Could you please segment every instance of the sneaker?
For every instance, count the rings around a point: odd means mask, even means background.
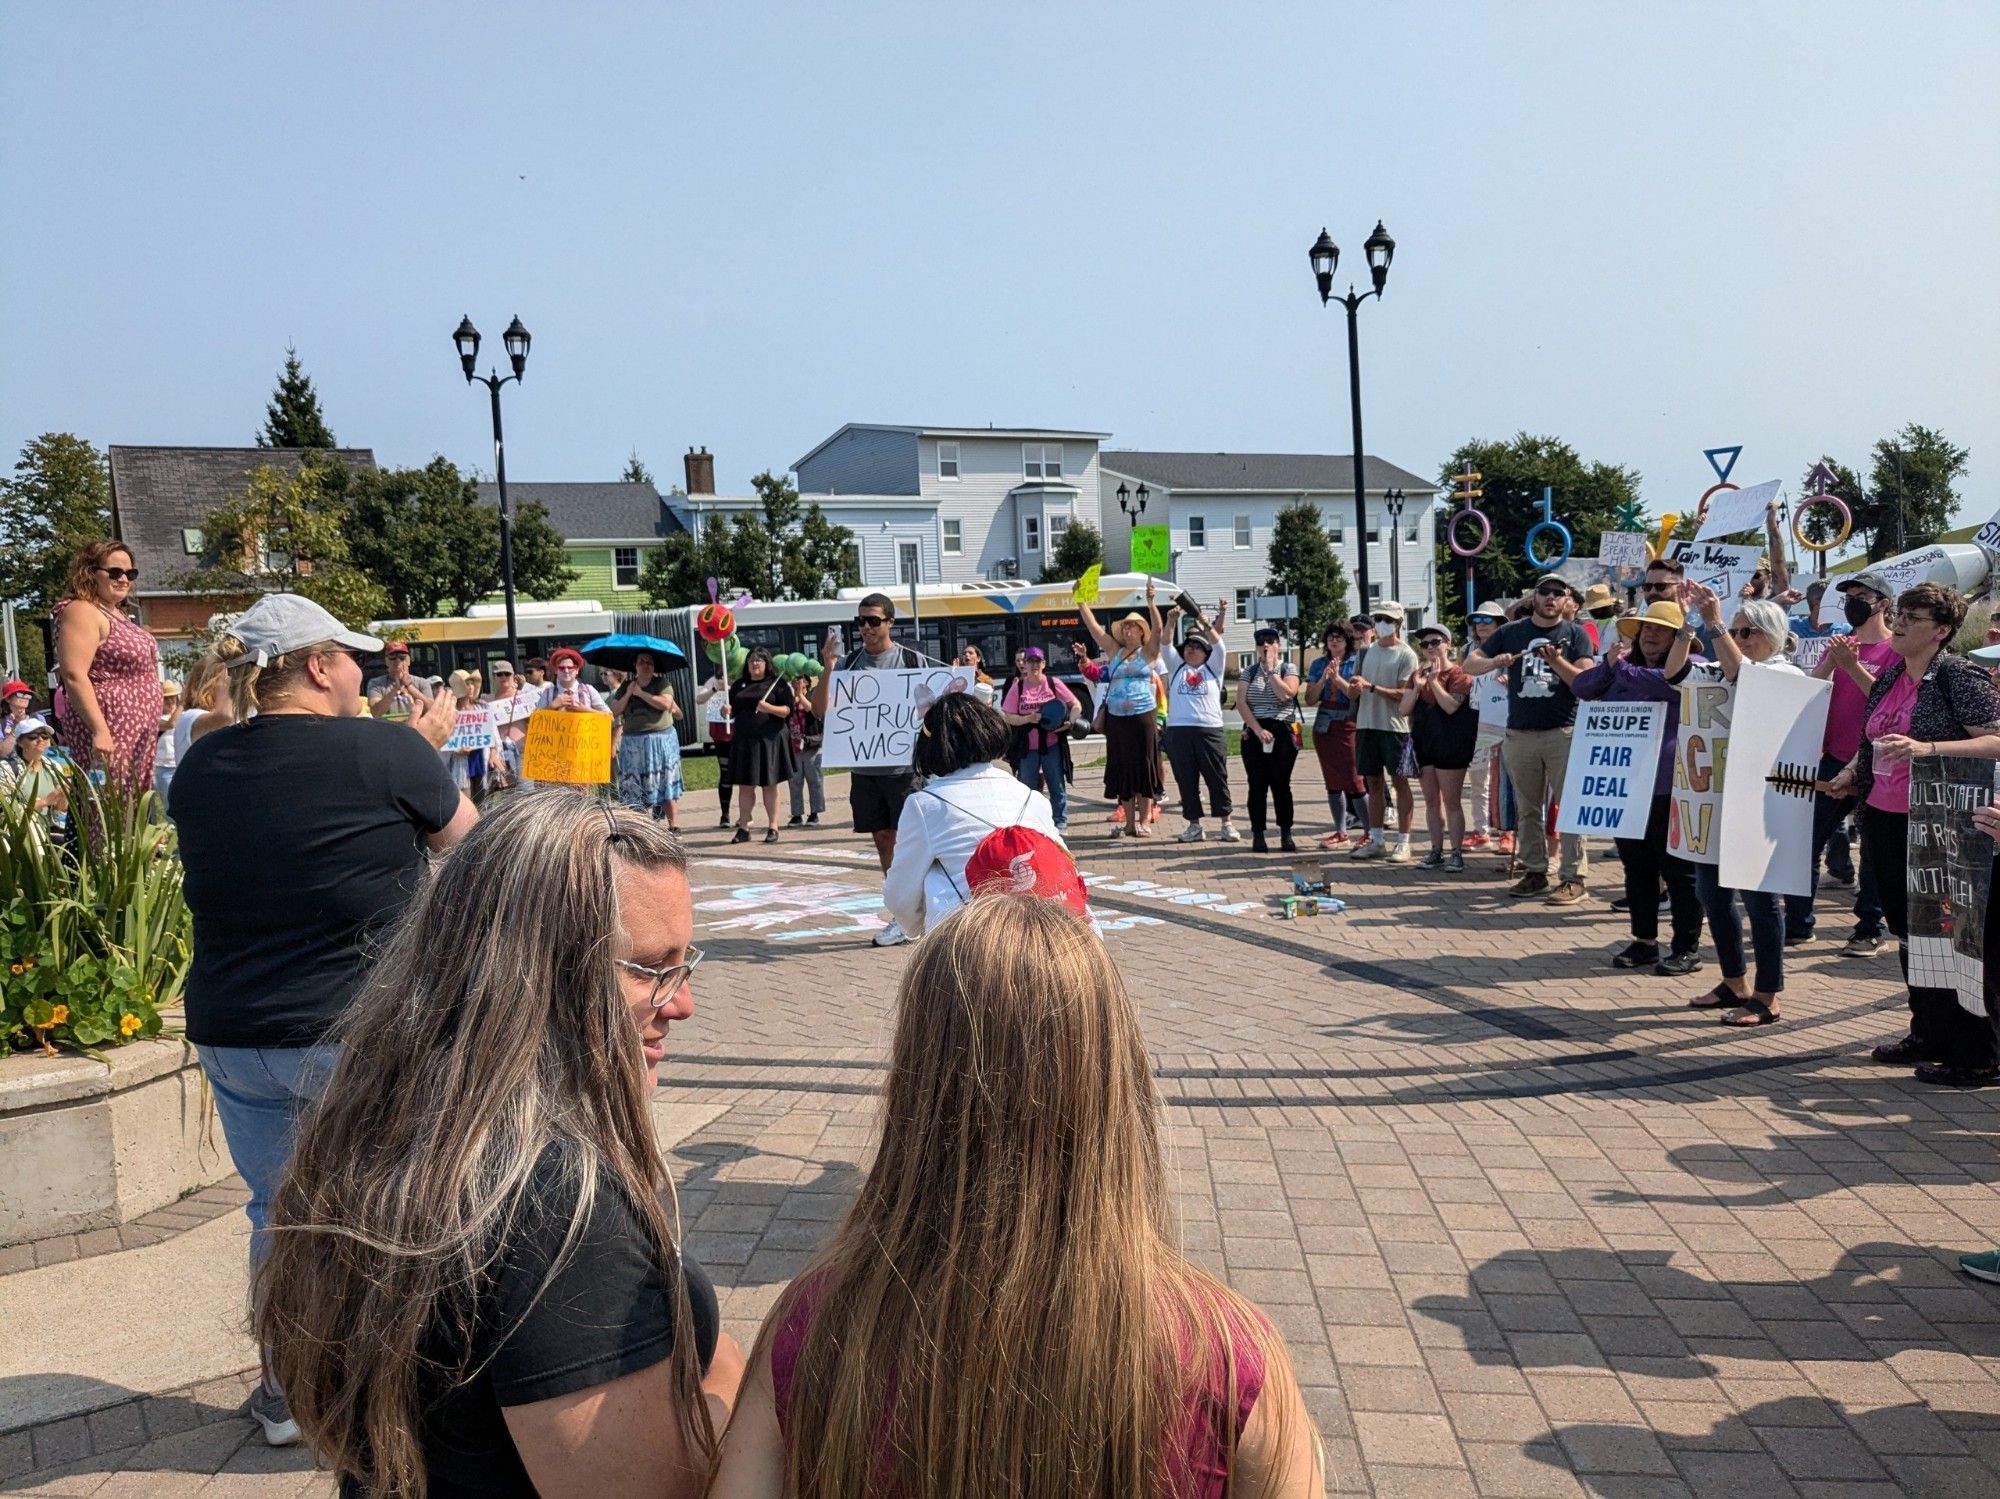
[[[733,826],[730,816],[725,812],[720,819],[718,826],[723,830],[727,830]]]
[[[1463,873],[1466,867],[1462,851],[1454,850],[1447,859],[1444,866],[1447,872],[1454,873]]]
[[[1914,1075],[1917,1081],[1930,1085],[1960,1088],[1975,1088],[1991,1086],[2000,1081],[2000,1067],[1976,1068],[1957,1067],[1939,1063],[1925,1063],[1916,1067]]]
[[[1660,961],[1660,951],[1657,943],[1635,940],[1612,959],[1612,967],[1626,969],[1653,966]]]
[[[1280,836],[1280,851],[1292,853],[1300,852],[1298,846],[1290,829],[1282,829]]]
[[[1419,868],[1434,869],[1442,867],[1445,863],[1445,856],[1442,850],[1438,848],[1431,848],[1417,863]]]
[[[751,833],[747,826],[738,826],[731,840],[731,844],[738,844],[750,841]]]
[[[1388,862],[1407,863],[1412,861],[1411,845],[1407,838],[1400,838],[1390,845],[1385,856]]]
[[[885,927],[873,936],[872,945],[882,948],[891,947],[904,944],[909,940],[908,936],[896,921],[891,919]]]
[[[1486,833],[1480,832],[1474,832],[1466,835],[1462,846],[1464,850],[1475,851],[1487,847],[1491,841]]]
[[[803,816],[799,814],[792,814],[788,820],[787,826],[792,827],[797,827],[802,825],[804,821]]]
[[[1870,1061],[1886,1066],[1913,1067],[1926,1061],[1922,1050],[1913,1035],[1907,1035],[1899,1041],[1876,1046],[1870,1051]]]
[[[1835,870],[1829,867],[1825,875],[1826,882],[1839,887],[1853,887],[1856,882],[1856,875],[1854,870],[1851,866],[1841,870]]]
[[[1686,976],[1699,970],[1703,966],[1697,951],[1673,951],[1661,957],[1651,970],[1657,976]]]
[[[1543,894],[1551,888],[1545,873],[1525,873],[1507,892],[1511,898],[1526,898]]]
[[[1977,1280],[1992,1284],[2000,1284],[2000,1250],[1990,1250],[1961,1256],[1957,1264],[1961,1272]]]
[[[1183,843],[1194,843],[1204,841],[1206,835],[1203,828],[1199,822],[1190,822],[1183,832],[1178,836],[1176,841]]]
[[[812,826],[817,826],[820,822],[820,814],[816,812],[808,814],[807,821],[807,825]]]
[[[1849,939],[1842,949],[1842,957],[1870,957],[1879,953],[1883,946],[1883,938],[1879,935],[1866,935],[1858,933]]]
[[[1615,913],[1624,914],[1630,912],[1631,904],[1629,897],[1621,896],[1610,902],[1610,909]]]
[[[1582,882],[1566,880],[1558,884],[1548,898],[1547,904],[1568,906],[1579,902],[1587,895],[1586,887]]]
[[[1127,831],[1126,827],[1121,821],[1111,828],[1109,836],[1114,840],[1122,838],[1126,835]]]
[[[1324,836],[1319,842],[1319,847],[1324,850],[1330,850],[1347,846],[1350,841],[1346,832],[1337,832]]]
[[[272,1447],[285,1447],[299,1444],[302,1434],[282,1392],[266,1381],[260,1381],[249,1397],[246,1410],[262,1427],[266,1443]]]
[[[1503,855],[1512,856],[1516,851],[1516,842],[1515,835],[1510,832],[1502,832],[1498,837],[1495,847],[1497,852]]]
[[[1370,837],[1358,843],[1349,857],[1357,861],[1379,859],[1388,857],[1388,845],[1381,839]]]
[[[1810,943],[1814,940],[1814,932],[1810,927],[1796,932],[1787,932],[1783,940],[1783,944],[1785,948],[1801,947]]]
[[[1219,837],[1222,842],[1233,843],[1240,841],[1240,834],[1231,821],[1226,818],[1221,823],[1219,830]]]
[[[779,840],[779,834],[775,825],[767,828],[763,841],[767,844],[777,843]]]
[[[1265,833],[1261,831],[1253,831],[1251,842],[1251,851],[1255,853],[1268,853],[1269,849]]]

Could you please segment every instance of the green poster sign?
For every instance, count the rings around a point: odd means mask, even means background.
[[[1165,524],[1135,527],[1131,534],[1131,569],[1136,572],[1164,575],[1170,571],[1169,529]]]

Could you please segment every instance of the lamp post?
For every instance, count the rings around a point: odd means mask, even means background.
[[[1400,600],[1400,577],[1399,564],[1401,540],[1401,520],[1405,505],[1405,493],[1399,487],[1385,491],[1383,498],[1384,511],[1389,523],[1389,535],[1390,591],[1392,598]]]
[[[1357,524],[1357,573],[1361,609],[1370,608],[1366,528],[1362,424],[1358,348],[1358,307],[1369,296],[1381,297],[1396,244],[1379,221],[1363,246],[1372,281],[1372,290],[1356,294],[1351,285],[1347,295],[1335,298],[1332,288],[1340,251],[1324,228],[1308,254],[1323,305],[1338,299],[1346,309],[1351,400],[1354,498]]]
[[[452,335],[466,380],[486,385],[489,389],[498,496],[502,583],[505,610],[508,660],[518,664],[519,654],[511,537],[511,517],[507,492],[500,392],[504,383],[521,381],[532,338],[516,315],[502,335],[513,373],[503,378],[494,371],[483,377],[476,375],[474,367],[482,337],[466,315]]]
[[[1116,492],[1121,513],[1128,519],[1128,568],[1131,562],[1132,536],[1147,507],[1150,491],[1147,485],[1140,483],[1135,493],[1122,483]]]

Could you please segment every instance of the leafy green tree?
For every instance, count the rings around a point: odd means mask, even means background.
[[[330,451],[338,446],[324,419],[317,394],[310,378],[302,369],[295,348],[288,346],[286,360],[267,410],[266,423],[256,439],[259,447]]]
[[[322,468],[306,464],[293,473],[269,465],[254,471],[243,493],[210,513],[201,526],[213,561],[179,578],[179,587],[224,601],[267,592],[294,592],[313,599],[351,627],[360,627],[388,612],[390,598],[385,589],[353,563],[349,548],[349,511]]]
[[[1846,502],[1858,528],[1865,497],[1859,477],[1852,469],[1828,455],[1824,455],[1807,467],[1800,480],[1799,499],[1794,504],[1794,512],[1813,493],[1815,468],[1823,464],[1836,476],[1825,492]],[[1803,532],[1814,543],[1829,543],[1839,532],[1838,516],[1830,506],[1818,505],[1804,513]]]
[[[1951,444],[1941,432],[1913,423],[1874,445],[1869,495],[1855,517],[1856,527],[1870,532],[1868,555],[1871,561],[1932,542],[1949,528],[1957,502],[1955,482],[1964,472],[1970,450]]]
[[[460,613],[502,590],[498,510],[480,500],[476,481],[440,455],[421,468],[355,472],[345,481],[349,517],[352,561],[388,593],[397,616],[409,618]],[[532,501],[515,508],[513,519],[513,556],[516,591],[534,600],[559,598],[578,575],[568,564],[562,537],[549,524],[545,507]]]
[[[711,523],[707,537],[699,538],[686,531],[670,534],[661,545],[644,553],[639,585],[649,607],[674,608],[707,602],[706,578],[725,576],[716,558],[715,533],[725,530],[719,519]]]
[[[622,482],[654,484],[653,476],[641,460],[635,449],[630,455],[625,469],[621,476]]]
[[[1440,468],[1440,484],[1448,497],[1453,476],[1469,468],[1480,473],[1483,496],[1476,504],[1492,524],[1492,544],[1473,561],[1480,599],[1517,595],[1534,575],[1523,554],[1527,531],[1542,518],[1540,508],[1545,486],[1552,489],[1552,513],[1572,534],[1574,557],[1595,557],[1601,532],[1620,529],[1619,511],[1630,504],[1640,514],[1640,475],[1631,467],[1583,460],[1572,446],[1558,438],[1521,432],[1505,442],[1474,439],[1460,445]],[[1437,577],[1457,580],[1459,587],[1441,587],[1441,616],[1452,621],[1463,622],[1466,561],[1451,552],[1444,538],[1447,511],[1442,511],[1438,528]],[[1477,528],[1468,523],[1461,528],[1461,540],[1468,543]],[[1537,553],[1548,558],[1550,537],[1544,532]]]
[[[1266,560],[1270,576],[1265,591],[1268,596],[1295,596],[1298,611],[1275,623],[1279,629],[1296,635],[1302,654],[1310,647],[1312,635],[1332,620],[1348,615],[1348,581],[1318,506],[1302,498],[1287,505],[1278,513]]]
[[[707,602],[707,578],[767,601],[828,598],[837,588],[859,584],[851,530],[832,522],[817,503],[806,503],[786,478],[766,471],[751,480],[760,500],[759,510],[708,518],[700,537],[678,532],[647,553],[641,575],[641,589],[653,607],[676,607]]]
[[[37,614],[46,614],[65,595],[68,569],[78,549],[111,533],[110,487],[106,458],[90,443],[72,434],[51,432],[26,443],[11,477],[0,479],[0,599],[10,600]]]
[[[857,586],[862,582],[851,530],[830,520],[818,503],[809,503],[795,536],[783,548],[783,581],[786,598],[812,600],[831,598],[840,588]]]
[[[1101,565],[1104,559],[1101,532],[1086,522],[1072,520],[1036,581],[1043,584],[1073,581],[1092,565]]]

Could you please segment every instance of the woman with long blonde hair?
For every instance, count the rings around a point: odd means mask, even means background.
[[[676,1244],[650,1105],[670,1023],[692,1016],[692,911],[684,850],[672,832],[644,815],[568,789],[546,788],[483,819],[416,895],[338,1033],[343,1053],[323,1095],[306,1120],[271,1218],[272,1247],[257,1283],[257,1328],[303,1433],[350,1494],[372,1496],[695,1496],[706,1480],[742,1356],[719,1332],[713,1287]]]
[[[924,937],[901,985],[876,1161],[845,1222],[779,1299],[761,1331],[711,1495],[726,1499],[931,1499],[1125,1499],[1322,1494],[1314,1436],[1279,1336],[1252,1305],[1190,1263],[1174,1246],[1154,1081],[1132,1001],[1089,923],[1060,903],[1010,894],[981,894]]]

